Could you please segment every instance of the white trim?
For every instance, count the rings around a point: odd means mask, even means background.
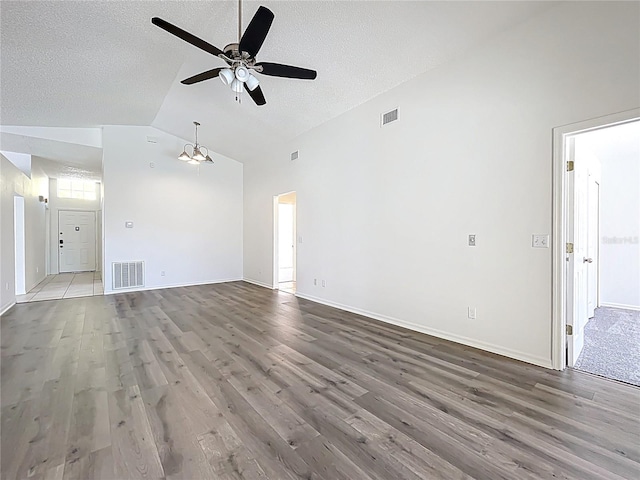
[[[0,316],[3,315],[9,311],[12,307],[16,305],[16,303],[14,300],[13,302],[9,304],[1,311],[0,312]]]
[[[311,301],[357,314],[386,323],[447,340],[504,356],[517,360],[547,368],[552,368],[551,359],[542,357],[533,356],[523,352],[509,349],[496,345],[484,342],[480,342],[471,338],[453,334],[440,330],[434,329],[421,325],[395,318],[325,300],[317,297],[296,292],[295,296]]]
[[[565,248],[567,236],[565,221],[565,215],[567,207],[566,190],[566,170],[564,154],[565,146],[565,137],[591,130],[595,130],[635,120],[640,117],[640,107],[630,110],[575,123],[557,127],[553,129],[552,203],[553,207],[552,216],[552,329],[551,333],[552,357],[552,369],[563,370],[566,366],[565,349],[567,320],[565,311],[567,279],[565,268]]]
[[[601,307],[605,307],[623,309],[629,310],[640,311],[640,306],[627,305],[623,304],[611,303],[601,302],[599,306]]]
[[[230,279],[226,279],[193,283],[175,284],[159,286],[147,287],[124,289],[112,290],[108,291],[104,291],[103,295],[112,295],[124,293],[128,293],[146,291],[165,289],[195,286],[211,285],[216,284],[242,281],[242,278],[232,278]]]
[[[276,290],[273,286],[263,282],[251,279],[245,277],[241,280],[261,287],[263,287],[272,290]]]

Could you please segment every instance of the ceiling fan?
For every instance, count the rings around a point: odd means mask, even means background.
[[[268,33],[274,19],[274,14],[266,7],[260,6],[242,35],[241,29],[242,21],[241,16],[242,6],[239,0],[238,43],[232,43],[226,46],[223,51],[209,43],[178,27],[158,17],[151,18],[153,24],[195,46],[225,61],[228,66],[216,68],[203,72],[183,80],[182,84],[189,85],[218,77],[236,93],[236,99],[240,100],[240,94],[246,89],[253,100],[258,105],[265,105],[266,101],[258,80],[252,72],[270,76],[312,80],[316,78],[317,72],[309,69],[276,63],[266,62],[257,62],[256,57]]]

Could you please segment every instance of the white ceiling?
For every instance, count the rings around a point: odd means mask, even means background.
[[[55,140],[35,137],[3,132],[0,132],[0,143],[2,150],[29,154],[77,168],[85,169],[94,172],[101,172],[102,168],[102,148],[68,142],[63,142]]]
[[[61,162],[34,156],[32,159],[32,167],[41,169],[49,178],[78,178],[100,182],[102,178],[101,169],[92,169],[85,167],[72,166]]]
[[[2,0],[0,52],[2,89],[0,117],[3,125],[60,126],[88,127],[109,124],[150,125],[186,139],[193,139],[193,119],[201,122],[200,140],[214,150],[242,161],[248,161],[268,143],[290,139],[417,75],[445,63],[503,31],[552,6],[553,2],[393,2],[279,1],[243,2],[243,23],[245,27],[259,5],[265,5],[273,11],[276,19],[257,59],[316,69],[319,77],[314,82],[259,76],[268,105],[257,108],[247,95],[241,105],[234,102],[232,91],[215,79],[191,86],[180,85],[179,80],[224,63],[150,24],[151,17],[159,16],[221,48],[237,39],[237,3],[232,1],[90,1],[15,2]]]

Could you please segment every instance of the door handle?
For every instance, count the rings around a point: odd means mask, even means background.
[[[591,258],[583,257],[583,263],[592,263],[593,261],[593,259]]]

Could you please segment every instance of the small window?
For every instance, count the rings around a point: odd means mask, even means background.
[[[57,183],[57,195],[61,198],[68,198],[90,200],[96,200],[96,186],[94,181],[90,181],[79,179],[68,179],[60,178]]]

